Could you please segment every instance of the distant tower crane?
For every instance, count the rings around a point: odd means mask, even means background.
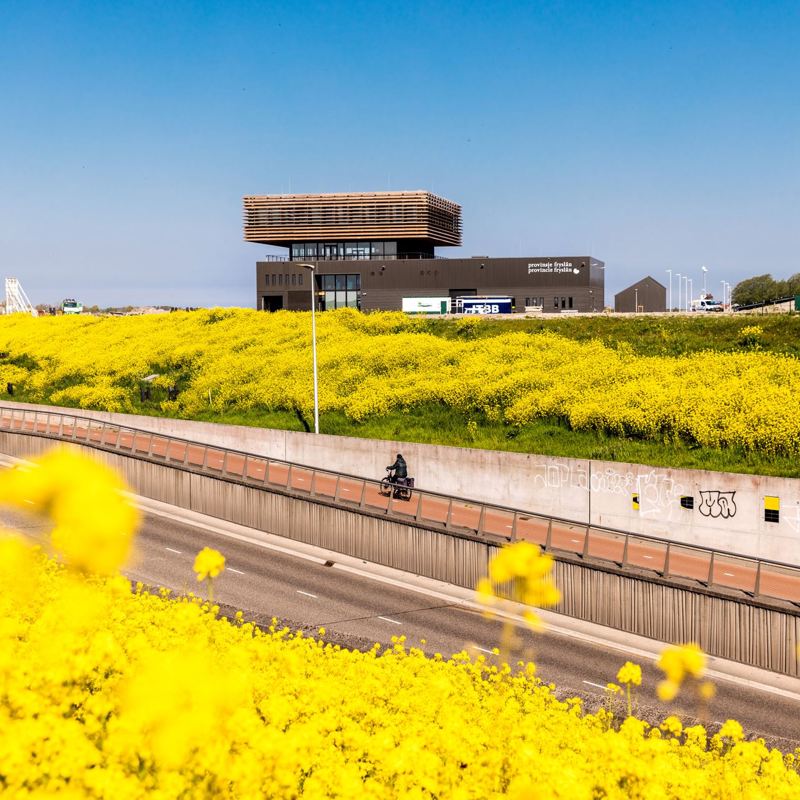
[[[17,278],[11,277],[5,279],[5,314],[18,313],[26,313],[34,316],[38,316],[38,311],[34,308]]]

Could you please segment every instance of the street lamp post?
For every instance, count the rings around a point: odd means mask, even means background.
[[[688,280],[689,290],[687,301],[687,311],[691,310],[691,306],[693,295],[693,281],[690,277]]]
[[[678,289],[678,297],[677,308],[679,312],[681,309],[681,282],[682,276],[680,273],[676,273]]]
[[[701,270],[703,274],[703,294],[705,297],[706,291],[706,275],[708,271],[707,267],[705,266],[701,266]]]
[[[315,265],[304,263],[299,263],[296,265],[310,270],[311,298],[312,341],[313,377],[314,405],[314,430],[315,434],[319,434],[319,414],[318,381],[317,354],[316,341],[315,314],[316,299],[315,292]]]
[[[666,269],[666,271],[669,275],[669,294],[668,311],[671,311],[672,307],[672,269]]]

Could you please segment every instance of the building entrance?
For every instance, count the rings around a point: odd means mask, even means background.
[[[262,310],[271,312],[283,309],[283,296],[263,296],[262,301]]]

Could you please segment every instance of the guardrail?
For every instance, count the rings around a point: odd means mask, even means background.
[[[127,427],[64,413],[14,409],[0,406],[0,432],[25,434],[84,445],[272,491],[281,492],[374,515],[385,515],[406,522],[456,535],[473,537],[496,544],[526,540],[540,545],[546,552],[561,553],[614,564],[619,568],[645,570],[666,579],[687,579],[707,587],[731,590],[753,598],[785,601],[800,606],[800,567],[662,539],[460,498],[415,488],[407,501],[382,493],[380,479],[373,480]]]

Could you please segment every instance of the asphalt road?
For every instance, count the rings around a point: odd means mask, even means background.
[[[291,625],[312,631],[325,626],[326,637],[351,647],[368,647],[373,643],[390,644],[392,636],[406,635],[408,645],[447,656],[466,648],[474,655],[494,659],[490,649],[501,644],[503,622],[484,618],[477,610],[465,606],[457,597],[433,596],[380,574],[370,575],[371,564],[355,571],[351,560],[305,546],[299,554],[236,539],[222,533],[228,523],[187,521],[182,509],[170,508],[169,513],[178,519],[147,513],[138,537],[136,560],[125,574],[147,584],[200,593],[192,568],[195,555],[203,546],[215,547],[226,556],[226,570],[215,583],[215,601],[243,610],[252,618],[267,619],[274,616]],[[692,722],[698,708],[689,697],[666,706],[655,700],[655,687],[661,675],[650,659],[627,655],[616,645],[607,646],[552,632],[534,634],[516,625],[523,657],[533,657],[540,678],[556,685],[559,697],[582,696],[588,709],[604,701],[604,688],[628,657],[642,665],[644,682],[638,690],[639,715],[653,723],[673,712]],[[709,727],[733,717],[741,722],[750,736],[762,736],[771,744],[788,750],[800,745],[800,700],[754,688],[748,679],[717,680],[718,693],[710,706]],[[0,523],[26,532],[32,538],[42,541],[47,529],[42,521],[5,509],[0,512]],[[775,685],[785,684],[785,678],[775,676]]]

